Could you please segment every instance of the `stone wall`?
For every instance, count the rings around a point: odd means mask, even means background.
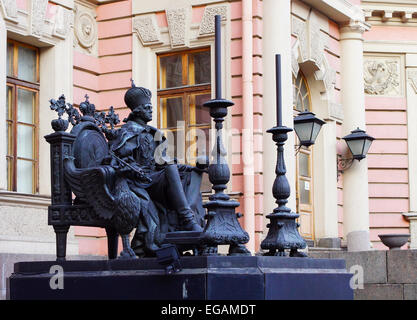
[[[354,290],[354,300],[417,300],[417,250],[397,250],[385,251],[379,250],[377,251],[347,252],[345,251],[321,252],[309,252],[309,257],[314,258],[324,258],[345,259],[347,270],[353,273],[354,275],[359,276],[358,270],[360,270],[359,266],[363,268],[363,289],[358,288]]]

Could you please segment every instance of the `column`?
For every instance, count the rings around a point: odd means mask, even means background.
[[[362,36],[363,32],[367,30],[367,25],[360,21],[354,21],[345,26],[341,27],[340,31],[341,57],[342,93],[341,97],[344,112],[343,135],[346,135],[358,127],[366,131],[363,71],[363,40]],[[360,161],[354,161],[351,167],[343,173],[344,221],[344,235],[347,240],[348,251],[364,251],[370,249],[369,225],[368,179],[368,173],[367,158]]]
[[[263,5],[263,112],[263,176],[264,190],[263,205],[265,214],[271,213],[276,206],[275,201],[272,195],[272,186],[275,178],[276,152],[276,147],[271,134],[266,133],[266,130],[276,126],[276,105],[275,54],[281,54],[282,78],[282,121],[283,125],[293,129],[292,86],[291,55],[291,11],[290,0],[264,0]],[[284,153],[286,167],[287,171],[286,175],[290,184],[291,192],[287,206],[295,212],[295,169],[294,146],[294,132],[290,132],[285,146]],[[269,223],[268,219],[264,219],[265,223]]]

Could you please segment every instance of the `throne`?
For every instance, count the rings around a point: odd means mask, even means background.
[[[65,98],[62,94],[58,100],[50,99],[51,109],[58,113],[58,119],[53,120],[51,124],[55,132],[44,137],[51,146],[51,204],[48,208],[48,224],[53,226],[56,236],[56,250],[57,260],[65,260],[67,236],[70,226],[84,226],[105,228],[107,234],[108,254],[108,259],[115,259],[118,255],[118,238],[119,234],[115,227],[112,217],[119,208],[113,200],[112,192],[115,183],[116,173],[113,167],[107,164],[110,155],[109,145],[116,132],[115,126],[121,121],[111,106],[109,113],[97,112],[86,96],[86,101],[80,104],[82,115],[70,104],[65,102]],[[165,241],[175,244],[182,250],[196,249],[200,244],[201,232],[167,232]],[[202,166],[200,171],[192,172],[194,180],[200,183],[204,167]],[[197,217],[204,226],[204,213],[200,212]],[[70,122],[73,126],[70,133],[66,132]],[[61,118],[66,112],[68,120]],[[200,194],[198,201],[202,202]]]

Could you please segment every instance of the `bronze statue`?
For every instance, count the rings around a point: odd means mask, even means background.
[[[157,234],[180,230],[191,231],[202,231],[204,210],[201,206],[201,200],[198,196],[190,197],[200,201],[192,203],[194,212],[186,196],[186,190],[199,192],[199,184],[198,177],[190,175],[194,171],[201,174],[201,169],[185,165],[176,164],[174,160],[168,159],[166,155],[166,140],[158,129],[146,124],[152,120],[151,92],[147,88],[136,87],[132,80],[132,87],[126,93],[124,98],[126,105],[132,110],[124,124],[118,131],[115,138],[110,141],[110,152],[112,156],[111,165],[121,173],[131,192],[141,199],[143,209],[139,224],[132,242],[132,246],[136,253],[141,256],[155,249],[154,245],[158,243]],[[152,241],[150,233],[155,233]],[[197,177],[196,181],[190,181]],[[198,223],[195,216],[199,218]]]
[[[51,109],[58,111],[59,119],[53,120],[52,125],[56,132],[46,137],[52,148],[51,158],[53,175],[52,188],[52,203],[48,217],[49,223],[53,225],[57,234],[58,257],[65,258],[66,234],[70,225],[84,225],[105,227],[108,236],[109,257],[115,258],[117,247],[117,233],[122,237],[123,250],[120,255],[121,258],[131,258],[153,256],[164,242],[167,233],[175,231],[190,231],[201,233],[205,224],[200,189],[202,173],[206,171],[207,164],[202,164],[195,167],[177,164],[174,159],[170,160],[166,155],[167,142],[160,130],[146,124],[152,120],[151,92],[147,88],[136,87],[132,80],[132,86],[125,94],[126,105],[132,110],[122,127],[118,129],[114,128],[120,121],[111,106],[109,113],[97,112],[86,96],[86,101],[80,104],[81,116],[71,104],[66,104],[63,95],[57,100],[51,100]],[[65,133],[69,121],[60,118],[64,113],[68,113],[68,119],[73,126],[71,133]],[[128,236],[136,228],[135,234],[130,245]],[[77,197],[72,201],[71,192]],[[63,166],[59,165],[62,158]]]

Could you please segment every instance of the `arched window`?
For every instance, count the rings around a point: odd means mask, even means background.
[[[299,220],[300,226],[300,234],[307,240],[314,241],[314,223],[313,192],[312,154],[312,148],[301,147],[296,156],[296,208],[297,212],[300,216]],[[293,78],[293,104],[294,116],[303,111],[311,111],[311,100],[310,91],[305,77],[300,70],[298,74],[297,78]],[[299,144],[298,137],[296,143]]]

